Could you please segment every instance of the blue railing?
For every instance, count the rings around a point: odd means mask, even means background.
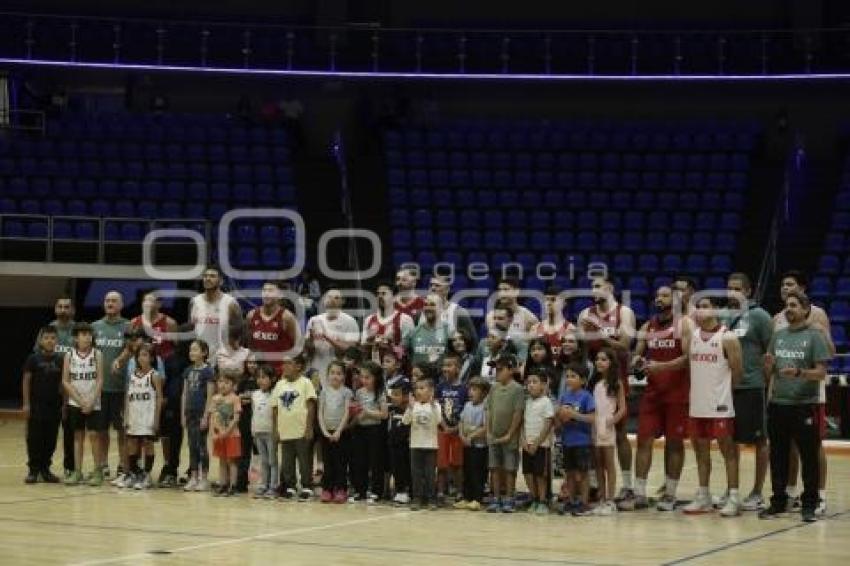
[[[742,79],[811,77],[838,78],[850,75],[850,29],[775,30],[646,31],[624,30],[487,30],[385,28],[369,26],[326,27],[100,18],[0,13],[0,63],[155,69],[188,69],[212,72],[247,72],[272,74],[454,78],[647,78],[684,79],[717,78]]]

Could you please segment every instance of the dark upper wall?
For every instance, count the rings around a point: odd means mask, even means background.
[[[828,24],[823,19],[831,19],[835,25],[847,19],[846,0],[721,0],[689,2],[678,0],[599,0],[584,2],[537,0],[518,2],[511,0],[431,0],[427,2],[416,0],[264,0],[193,0],[178,2],[163,0],[124,0],[119,3],[100,0],[80,0],[72,3],[62,0],[6,0],[2,9],[83,15],[231,19],[327,24],[346,22],[380,22],[385,26],[406,26],[429,25],[445,27],[475,27],[488,26],[547,28],[601,27],[614,28],[713,28],[768,28]]]

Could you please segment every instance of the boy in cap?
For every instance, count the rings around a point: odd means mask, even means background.
[[[510,354],[503,354],[489,362],[496,368],[496,380],[491,389],[485,404],[489,468],[491,472],[493,497],[486,511],[510,513],[514,511],[514,489],[519,457],[519,436],[525,401],[525,393],[523,387],[513,379],[517,364],[516,357]],[[505,498],[501,500],[501,490],[504,490]]]

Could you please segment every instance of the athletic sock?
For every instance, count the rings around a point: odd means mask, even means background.
[[[641,497],[646,497],[646,493],[647,479],[643,478],[635,478],[635,486],[634,490],[636,496]]]
[[[819,489],[818,491],[818,495],[820,500],[826,501],[826,490],[824,489]]]
[[[798,496],[797,491],[797,486],[795,485],[790,485],[786,486],[786,492],[789,499],[793,499],[797,497]]]
[[[628,489],[633,489],[632,478],[632,470],[621,470],[623,486],[623,488]]]
[[[144,460],[144,464],[145,472],[149,474],[152,471],[154,463],[154,455],[150,454],[151,455],[145,455]]]
[[[708,486],[699,486],[698,491],[698,496],[699,496],[706,499],[710,497],[710,493],[709,488]]]
[[[679,481],[675,479],[669,478],[666,478],[665,489],[666,494],[674,498],[676,497],[676,492]]]
[[[730,488],[728,491],[728,499],[731,501],[738,502],[739,500],[739,490],[736,488]]]
[[[588,472],[589,487],[593,489],[598,489],[598,481],[597,476],[594,469],[590,469]]]

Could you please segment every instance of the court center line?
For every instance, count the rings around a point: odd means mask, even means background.
[[[22,504],[56,500],[60,500],[99,495],[108,492],[104,491],[91,491],[93,492],[83,493],[69,494],[61,496],[56,496],[37,498],[13,500],[11,501],[0,501],[0,505]]]
[[[402,512],[361,519],[329,524],[277,531],[244,537],[221,540],[163,550],[172,554],[241,543],[280,537],[339,528],[375,522],[409,515],[412,512]],[[101,559],[90,560],[73,563],[69,566],[91,566],[124,562],[146,558],[149,559],[153,556],[148,552],[133,554]]]
[[[729,549],[747,545],[756,542],[797,529],[812,525],[817,523],[808,523],[800,522],[791,525],[744,539],[707,549],[707,550],[662,563],[662,566],[670,566],[684,563],[708,556],[714,555]],[[828,516],[827,519],[831,519],[841,517],[850,511],[843,511]]]

